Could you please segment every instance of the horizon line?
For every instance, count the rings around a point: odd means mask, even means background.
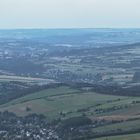
[[[65,28],[61,27],[47,27],[49,28],[45,27],[16,27],[18,28],[14,27],[16,28],[0,28],[0,30],[60,30],[75,29],[140,29],[140,27],[63,27]]]

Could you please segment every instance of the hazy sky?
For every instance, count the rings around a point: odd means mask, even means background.
[[[136,28],[140,27],[140,0],[0,0],[0,28],[58,28],[77,27],[84,28],[82,27],[92,28],[103,27],[101,28],[108,27],[136,27]]]

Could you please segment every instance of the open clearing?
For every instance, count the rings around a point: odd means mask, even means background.
[[[140,134],[130,134],[128,135],[114,136],[101,138],[93,139],[94,140],[140,140]]]
[[[52,88],[31,94],[18,99],[12,101],[6,104],[1,105],[0,107],[0,111],[4,111],[7,110],[11,112],[13,112],[20,116],[29,115],[27,114],[34,113],[38,113],[38,114],[42,113],[46,115],[47,117],[52,118],[56,118],[60,117],[60,112],[64,112],[66,115],[67,113],[66,117],[76,116],[85,113],[91,118],[99,118],[97,119],[106,118],[110,118],[108,117],[109,115],[112,120],[112,116],[117,119],[128,117],[129,118],[133,117],[133,118],[137,117],[140,112],[140,104],[132,104],[133,101],[140,101],[140,98],[132,97],[134,98],[128,97],[119,96],[107,95],[100,94],[93,92],[91,92],[83,91],[65,86],[61,86],[61,87]],[[98,109],[107,110],[113,107],[118,107],[121,106],[123,107],[120,109],[112,110],[99,113],[96,113],[95,110]],[[31,110],[29,111],[25,110],[28,106]],[[126,107],[123,106],[128,106]]]
[[[28,77],[18,76],[14,76],[0,75],[0,82],[4,82],[15,81],[29,83],[53,83],[54,81],[55,80],[48,79],[38,78]]]

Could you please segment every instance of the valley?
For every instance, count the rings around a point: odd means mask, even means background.
[[[139,39],[140,31],[132,29],[78,29],[69,30],[65,29],[61,30],[4,30],[0,32],[0,137],[4,137],[7,140],[33,139],[52,140],[114,140],[127,140],[131,139],[138,140],[140,129],[140,46]]]

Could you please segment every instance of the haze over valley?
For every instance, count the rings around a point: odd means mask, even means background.
[[[0,30],[0,113],[0,138],[4,138],[8,140],[15,139],[47,140],[65,140],[67,139],[74,140],[89,139],[87,140],[98,139],[96,140],[116,139],[123,140],[123,138],[129,139],[134,138],[138,140],[139,136],[140,104],[140,47],[139,39],[140,35],[140,29],[89,29],[56,29],[4,30]]]

